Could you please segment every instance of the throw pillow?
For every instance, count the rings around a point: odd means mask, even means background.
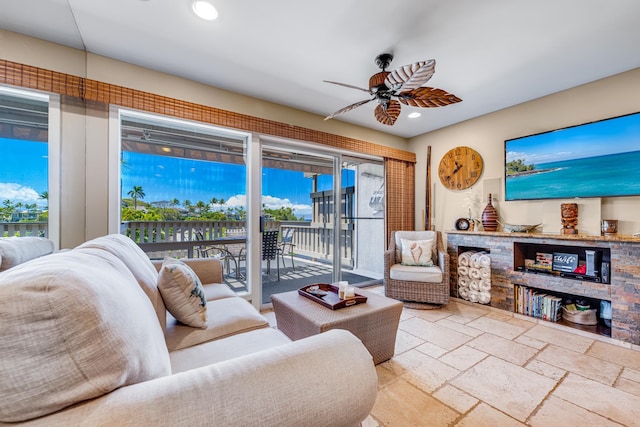
[[[207,321],[206,300],[203,286],[200,280],[193,270],[187,265],[181,261],[170,257],[165,257],[158,278],[158,287],[168,311],[179,321],[184,324],[194,327],[198,327],[203,329],[207,329]]]
[[[401,239],[402,247],[402,264],[410,266],[423,266],[428,267],[433,266],[432,255],[433,240],[420,240],[414,241],[405,239]]]

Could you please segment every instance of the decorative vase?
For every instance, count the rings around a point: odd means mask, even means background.
[[[492,204],[492,196],[489,192],[488,199],[488,204],[484,209],[482,213],[482,223],[485,231],[496,231],[498,223],[498,215],[496,210]]]

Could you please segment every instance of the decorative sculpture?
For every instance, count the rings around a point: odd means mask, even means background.
[[[578,232],[577,226],[578,222],[578,205],[575,203],[565,203],[561,204],[561,208],[562,234],[577,234]]]

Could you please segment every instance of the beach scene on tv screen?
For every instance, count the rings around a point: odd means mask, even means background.
[[[505,200],[514,200],[562,198],[612,197],[621,196],[640,195],[640,113],[629,115],[505,141]]]

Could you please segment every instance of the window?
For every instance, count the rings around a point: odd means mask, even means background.
[[[0,153],[2,153],[2,166],[0,170],[0,236],[29,236],[52,237],[49,227],[50,196],[49,167],[50,152],[49,135],[50,103],[49,96],[0,86]],[[58,193],[57,188],[54,193]]]
[[[178,243],[200,239],[209,240],[224,236],[227,229],[243,229],[246,218],[246,169],[244,157],[247,135],[210,126],[147,114],[122,111],[120,118],[121,149],[120,154],[120,202],[121,232],[145,247],[151,257],[161,257],[167,254],[166,250],[156,250],[150,245],[166,242],[175,242],[173,256],[193,256],[192,249]]]

